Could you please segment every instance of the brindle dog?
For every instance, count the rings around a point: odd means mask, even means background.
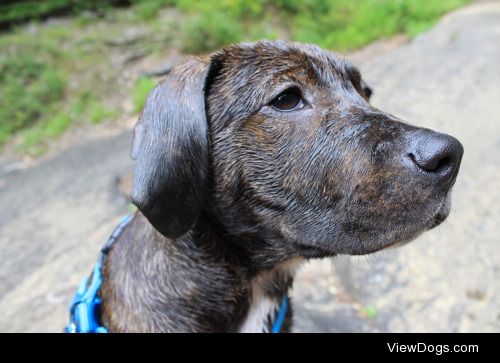
[[[275,317],[281,297],[291,287],[295,266],[305,259],[370,253],[411,240],[442,222],[449,213],[451,188],[455,181],[463,153],[463,146],[451,136],[409,125],[369,104],[370,90],[355,67],[335,54],[311,45],[268,41],[230,46],[206,58],[192,59],[176,67],[150,94],[134,133],[132,157],[137,160],[132,199],[140,210],[114,245],[104,269],[104,280],[100,294],[103,300],[102,321],[113,332],[216,332],[267,331]],[[283,331],[291,329],[292,312],[289,308]]]

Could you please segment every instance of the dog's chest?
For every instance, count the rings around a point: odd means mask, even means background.
[[[277,298],[265,295],[267,294],[261,286],[252,286],[252,293],[250,307],[246,317],[239,331],[243,333],[253,333],[270,332],[272,324],[275,318],[278,308]]]
[[[294,259],[294,260],[281,264],[269,271],[259,275],[252,280],[251,285],[250,306],[247,314],[239,330],[242,333],[266,333],[271,332],[272,327],[280,308],[280,302],[282,294],[286,292],[286,288],[293,278],[294,272],[302,260],[300,259]],[[283,290],[279,287],[282,285]]]

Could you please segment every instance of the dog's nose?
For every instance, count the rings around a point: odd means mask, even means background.
[[[435,180],[435,182],[444,187],[449,186],[455,178],[459,169],[464,150],[462,145],[456,138],[447,135],[428,130],[412,136],[411,146],[406,154],[417,167]]]

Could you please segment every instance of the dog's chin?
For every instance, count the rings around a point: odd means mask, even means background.
[[[416,238],[422,233],[430,230],[438,226],[444,222],[448,216],[450,212],[451,206],[451,192],[449,192],[443,200],[443,201],[437,210],[432,216],[427,223],[424,224],[424,228],[420,231],[416,233],[412,238],[405,239],[400,241],[396,241],[385,246],[381,249],[389,249],[402,247],[412,241]]]
[[[393,230],[388,226],[384,233],[380,236],[368,239],[364,239],[361,237],[353,238],[353,236],[343,239],[343,243],[334,242],[309,244],[297,243],[302,256],[308,258],[313,258],[330,257],[338,255],[362,255],[374,253],[382,250],[396,248],[403,246],[414,240],[423,233],[432,229],[444,222],[449,214],[451,205],[449,192],[438,205],[434,212],[422,212],[421,216],[426,214],[430,217],[409,223],[405,228],[398,227]]]
[[[368,254],[377,252],[382,250],[398,248],[403,246],[413,241],[423,233],[436,227],[443,223],[449,215],[451,207],[451,192],[448,192],[434,212],[428,219],[422,221],[411,227],[409,227],[405,230],[399,232],[399,239],[391,240],[381,238],[378,242],[372,241],[372,243],[366,243],[369,241],[365,241],[364,246],[371,246],[365,251],[359,251],[353,254]]]
[[[428,230],[430,230],[438,226],[444,222],[448,216],[450,212],[451,206],[451,193],[448,193],[445,198],[443,202],[435,215],[431,220],[429,225]]]

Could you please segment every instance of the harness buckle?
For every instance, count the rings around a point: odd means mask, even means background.
[[[97,264],[92,274],[92,279],[89,285],[87,277],[83,279],[76,293],[70,308],[70,320],[68,325],[64,331],[68,333],[104,333],[108,330],[99,324],[100,310],[102,305],[102,301],[97,295],[98,290],[101,285],[101,271],[100,264]]]

